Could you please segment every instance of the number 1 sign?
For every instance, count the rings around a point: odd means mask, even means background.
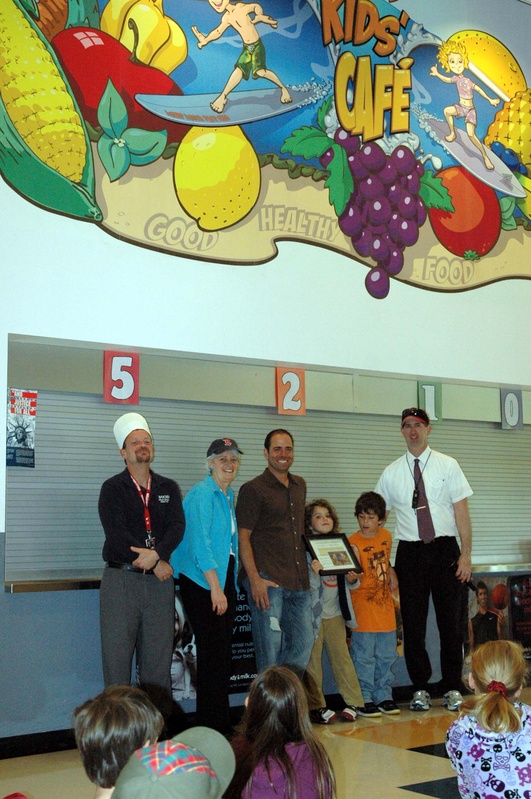
[[[305,371],[300,369],[293,369],[282,367],[276,367],[276,400],[278,413],[282,415],[306,415],[305,380]]]
[[[139,400],[139,355],[135,353],[130,353],[110,351],[105,351],[103,369],[103,402],[127,404],[138,404]]]

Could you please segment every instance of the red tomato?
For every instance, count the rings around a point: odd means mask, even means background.
[[[501,225],[501,214],[499,202],[495,191],[461,166],[446,168],[438,173],[451,198],[454,209],[453,213],[430,207],[428,212],[432,227],[439,241],[451,252],[461,257],[468,251],[476,252],[478,256],[485,255],[493,248],[499,236]]]

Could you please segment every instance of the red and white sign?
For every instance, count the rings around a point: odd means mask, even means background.
[[[36,416],[37,408],[37,400],[38,392],[33,390],[26,390],[22,389],[8,388],[8,413],[19,415],[23,415]]]
[[[139,401],[139,353],[105,351],[103,365],[103,402],[137,405]]]

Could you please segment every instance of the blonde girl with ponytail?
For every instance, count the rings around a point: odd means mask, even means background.
[[[446,735],[446,747],[452,766],[457,771],[459,792],[464,799],[484,799],[491,797],[517,795],[513,791],[531,783],[531,707],[518,701],[526,681],[528,668],[521,645],[507,640],[487,641],[472,652],[468,683],[475,694],[461,704],[458,720],[451,725]]]

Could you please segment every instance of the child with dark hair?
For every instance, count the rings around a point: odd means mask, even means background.
[[[308,555],[310,563],[310,588],[312,595],[312,620],[314,628],[315,641],[304,677],[310,711],[310,718],[313,723],[330,724],[337,718],[336,712],[326,706],[323,690],[323,672],[322,657],[324,648],[327,654],[334,680],[345,704],[341,714],[341,720],[352,723],[356,718],[356,708],[363,702],[357,675],[348,651],[346,627],[356,628],[356,620],[344,574],[321,576],[322,564]],[[312,534],[327,534],[340,532],[339,518],[335,509],[326,499],[315,499],[305,506],[305,530]],[[357,579],[356,572],[348,572],[349,580],[353,586]]]
[[[336,789],[334,773],[328,756],[312,731],[305,691],[299,678],[285,666],[269,666],[255,678],[251,686],[243,718],[236,737],[233,741],[237,764],[235,775],[228,789],[224,795],[225,799],[276,799],[287,796],[291,799],[336,799]]]
[[[131,686],[111,686],[94,698],[87,701],[74,711],[74,729],[76,742],[87,776],[96,787],[95,799],[103,799],[111,796],[120,773],[134,751],[149,743],[154,744],[158,739],[164,724],[163,717],[142,689]]]
[[[396,616],[392,592],[399,586],[396,574],[390,564],[391,534],[381,526],[386,518],[386,502],[380,494],[372,491],[362,494],[356,502],[355,513],[360,529],[348,538],[363,569],[359,586],[350,593],[358,625],[353,631],[351,637],[351,652],[363,695],[364,705],[357,708],[358,714],[367,717],[378,717],[383,713],[393,715],[399,714],[400,710],[392,698],[392,685],[394,681],[392,667],[397,657]]]
[[[486,642],[475,649],[471,656],[471,671],[467,680],[475,695],[466,699],[459,708],[459,717],[449,728],[446,738],[446,747],[452,766],[457,773],[458,787],[462,799],[485,799],[489,797],[527,796],[527,790],[522,795],[520,788],[531,783],[531,707],[518,701],[526,681],[527,665],[521,645],[511,641],[499,640]]]

